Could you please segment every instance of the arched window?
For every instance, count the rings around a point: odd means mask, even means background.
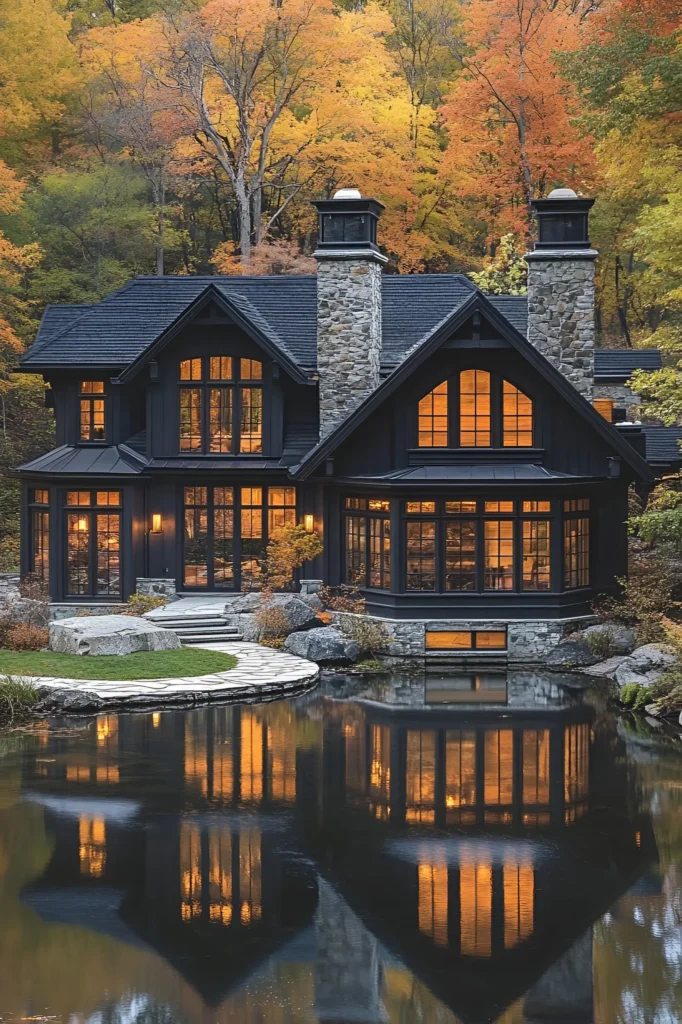
[[[489,372],[480,370],[465,370],[460,375],[460,447],[491,447],[491,378]]]
[[[533,401],[505,379],[503,385],[503,447],[533,447]]]
[[[448,447],[448,389],[447,380],[438,386],[420,400],[418,414],[419,447]]]

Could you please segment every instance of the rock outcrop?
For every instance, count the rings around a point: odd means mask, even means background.
[[[68,617],[49,624],[49,648],[52,652],[92,656],[121,656],[142,651],[161,651],[177,649],[182,645],[176,633],[156,624],[147,618],[119,615]]]

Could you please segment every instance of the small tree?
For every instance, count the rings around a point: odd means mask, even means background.
[[[286,525],[273,530],[266,550],[265,573],[267,589],[283,589],[290,586],[293,578],[294,571],[305,563],[319,556],[323,550],[322,542],[316,533],[308,533],[303,525]]]
[[[502,236],[494,256],[483,270],[469,275],[474,283],[483,291],[490,294],[501,294],[522,295],[527,293],[527,265],[518,247],[517,239],[514,234],[510,233]]]

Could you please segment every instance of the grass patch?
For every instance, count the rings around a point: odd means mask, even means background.
[[[25,718],[39,698],[35,687],[31,682],[21,678],[9,677],[0,678],[0,723],[7,724]]]
[[[52,676],[79,679],[110,680],[136,680],[141,679],[180,678],[221,672],[233,669],[238,661],[233,655],[196,648],[183,647],[173,651],[140,652],[124,656],[111,656],[97,657],[55,653],[47,651],[29,652],[17,652],[0,649],[0,675],[24,677],[37,676]]]

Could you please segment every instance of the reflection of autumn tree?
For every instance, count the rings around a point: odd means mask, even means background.
[[[648,894],[642,885],[641,892],[625,895],[595,928],[595,991],[596,1019],[628,1024],[632,1021],[672,1021],[677,1019],[682,999],[682,980],[680,976],[680,936],[682,924],[682,761],[678,751],[667,752],[663,746],[650,748],[637,756],[637,747],[630,747],[630,757],[636,756],[642,810],[651,816],[660,859],[658,869],[652,869],[651,877],[653,884],[660,884],[661,891]]]

